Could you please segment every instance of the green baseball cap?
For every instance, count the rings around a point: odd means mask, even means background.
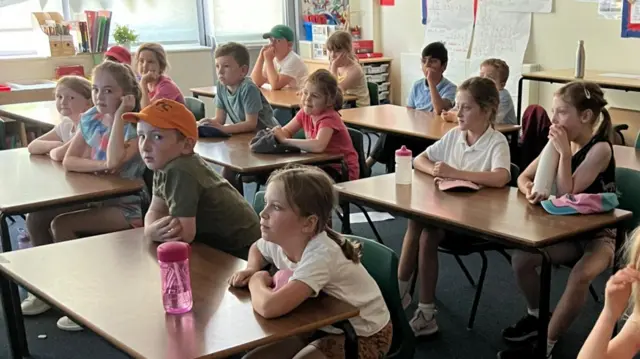
[[[294,34],[293,30],[289,27],[285,25],[276,25],[267,33],[263,34],[264,39],[272,38],[277,39],[285,39],[290,42],[294,42]]]

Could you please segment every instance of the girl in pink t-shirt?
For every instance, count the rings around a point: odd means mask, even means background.
[[[142,109],[157,99],[169,99],[184,104],[184,98],[180,90],[174,81],[164,74],[168,67],[168,63],[166,53],[164,49],[160,44],[154,43],[144,43],[139,48],[136,54],[136,63],[138,74],[141,76],[140,83],[142,91],[141,105]]]
[[[335,77],[327,70],[321,69],[316,71],[308,77],[301,91],[301,109],[293,119],[284,127],[276,127],[272,130],[278,142],[299,148],[304,151],[315,153],[342,154],[348,169],[348,180],[354,180],[359,178],[359,168],[358,155],[354,147],[347,128],[342,120],[338,111],[342,106],[342,95]],[[338,163],[329,167],[322,168],[338,182],[343,180],[341,167]],[[297,133],[300,129],[304,130],[306,139],[293,139],[293,134]]]

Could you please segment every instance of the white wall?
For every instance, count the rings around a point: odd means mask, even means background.
[[[585,40],[587,69],[632,73],[640,73],[640,68],[637,60],[640,56],[640,39],[620,39],[620,21],[602,19],[597,16],[597,4],[580,2],[573,0],[555,0],[552,14],[533,14],[532,31],[524,63],[540,64],[543,69],[573,68],[577,41]],[[380,24],[382,49],[385,55],[395,59],[392,68],[392,83],[395,88],[400,88],[400,53],[420,52],[423,46],[424,28],[421,22],[421,6],[419,1],[398,0],[393,7],[380,7]],[[613,106],[640,109],[640,94],[607,90],[607,98]],[[540,103],[546,107],[550,106],[553,91],[559,86],[546,84],[540,86],[539,95]],[[396,91],[394,95],[394,103],[400,104],[402,98],[407,95]]]
[[[189,88],[213,85],[214,79],[214,73],[213,62],[210,49],[204,47],[193,50],[168,50],[168,57],[170,68],[168,73],[179,86],[184,95],[190,95]],[[62,65],[83,65],[85,69],[85,74],[89,75],[93,66],[93,58],[88,55],[78,55],[73,57],[53,58],[9,59],[0,59],[0,83],[9,81],[24,80],[53,79],[55,68]],[[213,116],[215,112],[212,99],[202,98],[207,108],[207,115]],[[250,49],[252,61],[256,58],[259,50],[255,49]]]

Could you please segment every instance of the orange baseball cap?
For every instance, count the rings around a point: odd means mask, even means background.
[[[198,138],[197,122],[194,115],[182,103],[167,99],[158,99],[143,109],[138,113],[131,112],[123,114],[123,120],[135,123],[139,121],[143,121],[162,129],[176,129],[186,137],[196,139]]]

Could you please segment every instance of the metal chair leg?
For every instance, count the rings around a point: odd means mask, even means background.
[[[500,249],[496,251],[503,256],[509,263],[510,265],[511,263],[511,257],[504,249]]]
[[[472,286],[476,286],[475,282],[473,279],[473,278],[462,261],[458,255],[454,254],[453,255],[454,257],[461,269]]]
[[[590,285],[589,287],[589,291],[592,297],[596,303],[600,303],[600,299],[598,295],[593,286],[594,285]]]
[[[370,217],[368,213],[364,207],[359,204],[355,204],[361,211],[364,215],[374,234],[376,238],[379,243],[384,244],[380,235]]]
[[[476,289],[476,293],[475,294],[469,319],[467,329],[472,329],[477,311],[478,304],[482,293],[483,285],[485,279],[487,268],[487,258],[485,252],[479,252],[482,259],[482,266]]]

